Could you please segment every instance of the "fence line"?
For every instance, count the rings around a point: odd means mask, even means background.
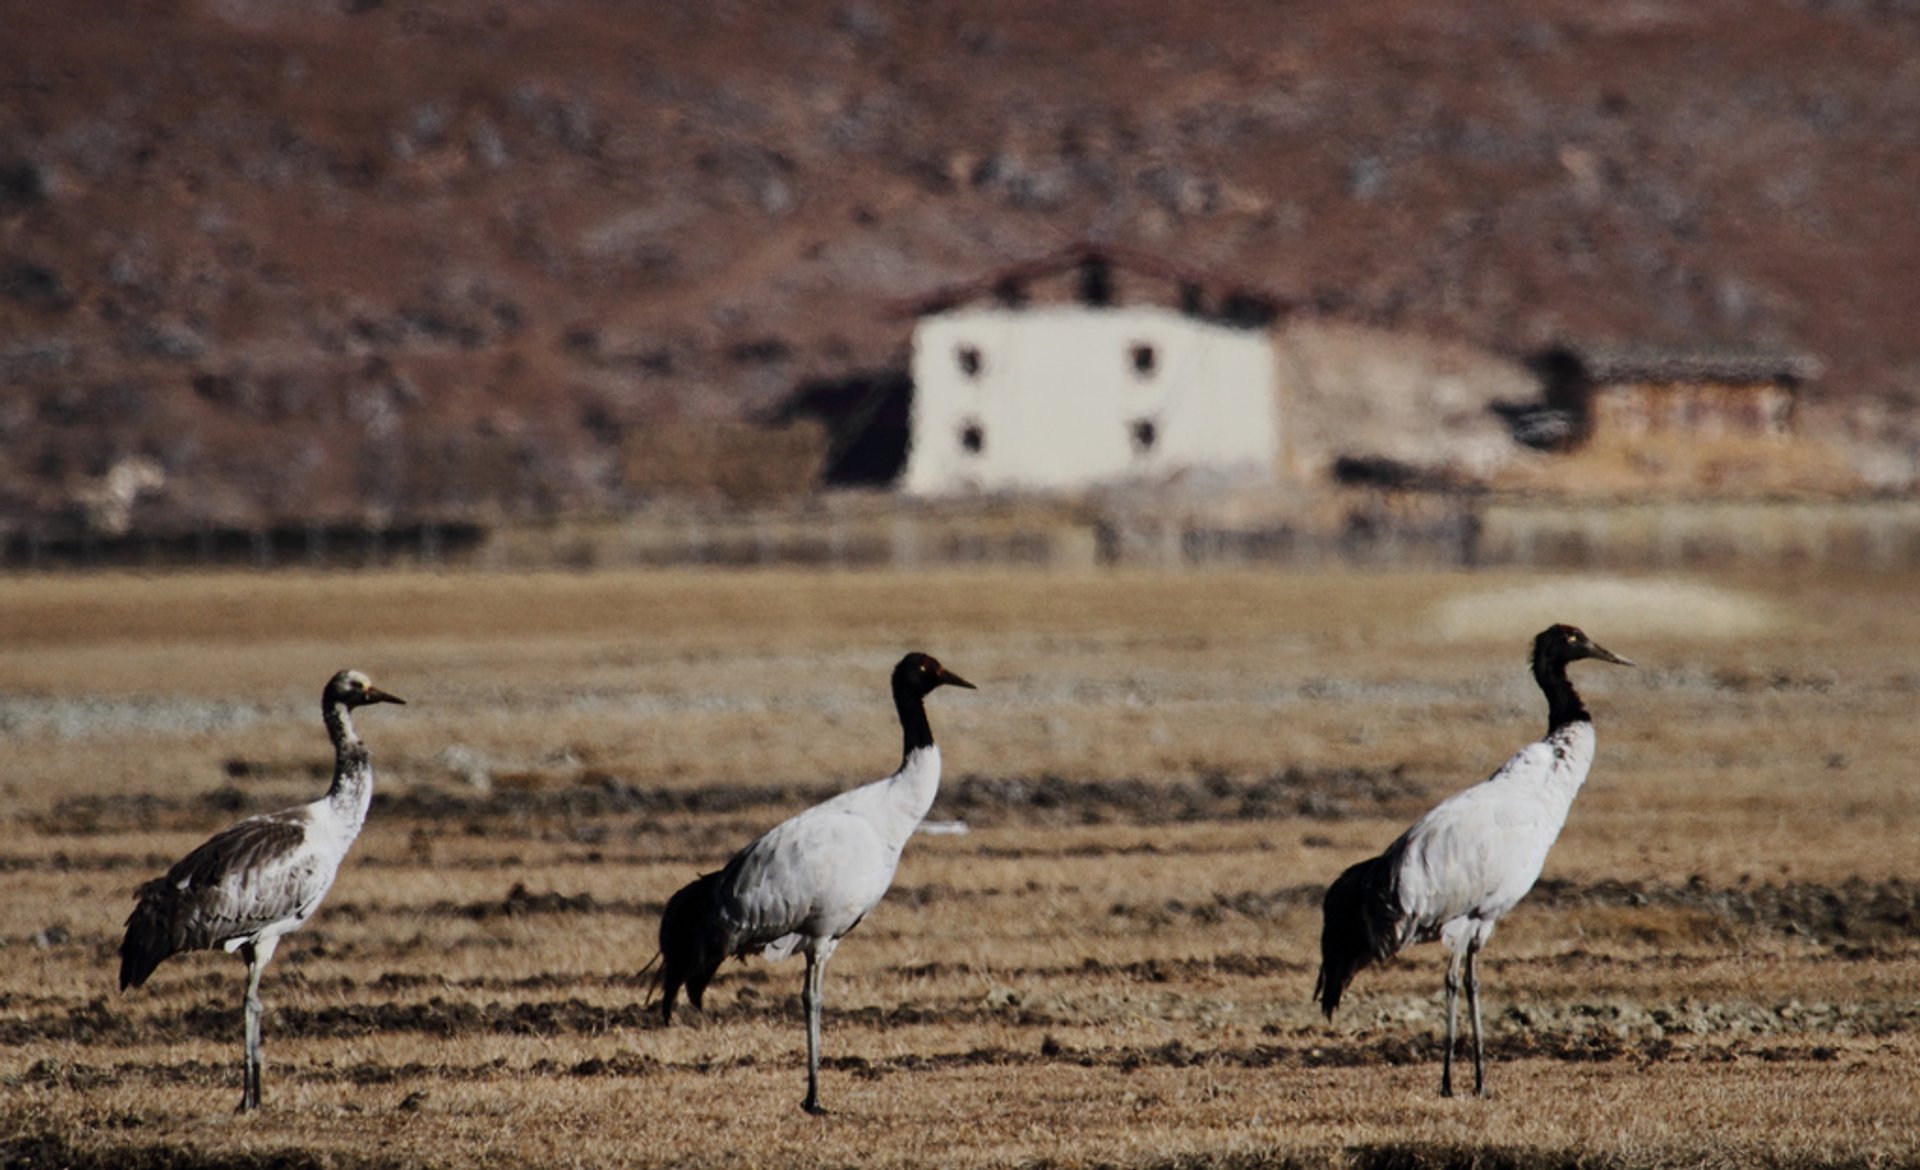
[[[347,569],[407,565],[519,570],[546,568],[798,566],[928,568],[964,565],[1065,568],[1128,566],[1173,568],[1242,565],[1416,567],[1459,566],[1666,568],[1796,564],[1892,569],[1920,568],[1920,498],[1829,501],[1647,501],[1586,503],[1437,495],[1354,493],[1333,509],[1235,524],[1201,515],[1163,515],[1139,508],[1008,505],[932,508],[872,501],[859,510],[805,509],[560,518],[495,525],[423,521],[387,526],[312,523],[256,529],[206,526],[182,532],[104,535],[12,533],[0,541],[0,567],[10,571],[222,567]]]
[[[0,540],[0,567],[10,570],[134,569],[241,567],[367,568],[402,564],[441,565],[465,560],[487,539],[489,529],[476,523],[420,521],[387,527],[314,523],[258,528],[203,526],[184,531],[105,534],[15,532]]]

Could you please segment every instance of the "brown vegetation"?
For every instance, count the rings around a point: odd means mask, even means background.
[[[817,484],[829,448],[825,428],[814,420],[804,420],[779,428],[734,421],[660,423],[636,428],[625,437],[621,450],[621,483],[627,488],[647,496],[666,496],[748,506],[769,504],[807,495]]]
[[[10,758],[0,926],[0,1165],[144,1168],[838,1165],[1226,1167],[1881,1166],[1907,1163],[1920,1133],[1920,1018],[1911,979],[1920,948],[1912,721],[1920,627],[1908,577],[1748,583],[1461,574],[769,574],[24,577],[0,582],[0,719]],[[1331,1025],[1311,1005],[1320,889],[1438,796],[1480,777],[1543,725],[1521,658],[1543,605],[1642,663],[1641,670],[1578,675],[1600,724],[1600,759],[1538,890],[1503,924],[1486,964],[1493,1101],[1436,1097],[1440,957],[1427,947],[1363,976]],[[884,682],[895,655],[926,647],[981,685],[932,704],[949,771],[933,816],[971,829],[912,841],[892,895],[843,946],[828,977],[827,1119],[804,1118],[797,965],[728,964],[700,1013],[665,1030],[644,1009],[652,932],[665,895],[782,815],[890,766],[898,749]],[[410,700],[360,720],[381,776],[371,821],[327,906],[283,947],[266,980],[266,1110],[234,1118],[241,965],[219,954],[171,960],[140,993],[113,992],[113,952],[134,886],[232,816],[308,798],[325,780],[317,692],[330,670],[350,662]]]

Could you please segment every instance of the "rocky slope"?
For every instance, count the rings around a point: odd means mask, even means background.
[[[1920,16],[1907,4],[1758,0],[1313,5],[802,0],[790,4],[219,0],[0,2],[0,511],[15,529],[72,523],[116,466],[140,488],[133,512],[94,521],[169,524],[547,511],[631,503],[650,481],[624,466],[631,439],[661,425],[754,416],[806,381],[900,365],[908,337],[901,300],[1091,235],[1261,283],[1314,312],[1436,333],[1514,354],[1562,337],[1801,345],[1826,360],[1819,405],[1839,425],[1899,433],[1920,376],[1914,273],[1920,254]]]

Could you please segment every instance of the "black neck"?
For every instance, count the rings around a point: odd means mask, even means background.
[[[368,752],[352,727],[346,704],[328,701],[323,707],[323,719],[336,751],[336,764],[329,794],[338,791],[347,778],[366,762]]]
[[[931,746],[935,743],[924,705],[924,695],[908,687],[895,685],[894,698],[903,733],[903,760],[917,750]]]
[[[1536,655],[1533,664],[1533,672],[1538,684],[1548,700],[1549,712],[1549,734],[1575,722],[1591,722],[1591,717],[1567,676],[1567,661],[1561,658]]]

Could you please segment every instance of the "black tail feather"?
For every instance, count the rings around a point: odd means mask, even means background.
[[[173,889],[162,880],[143,884],[137,892],[138,902],[126,922],[126,932],[119,950],[121,958],[119,984],[120,990],[141,987],[162,961],[184,948],[177,928],[178,910],[177,900],[170,896]]]
[[[1350,866],[1329,888],[1324,899],[1321,943],[1322,961],[1314,993],[1327,1017],[1331,1018],[1353,976],[1368,964],[1388,958],[1399,949],[1399,907],[1394,883],[1395,857],[1391,852]]]
[[[701,1008],[704,991],[726,956],[725,940],[717,917],[719,884],[723,873],[718,871],[701,876],[675,893],[666,903],[659,928],[659,970],[654,984],[661,990],[662,1023],[670,1023],[676,998],[683,988],[692,1007]]]

